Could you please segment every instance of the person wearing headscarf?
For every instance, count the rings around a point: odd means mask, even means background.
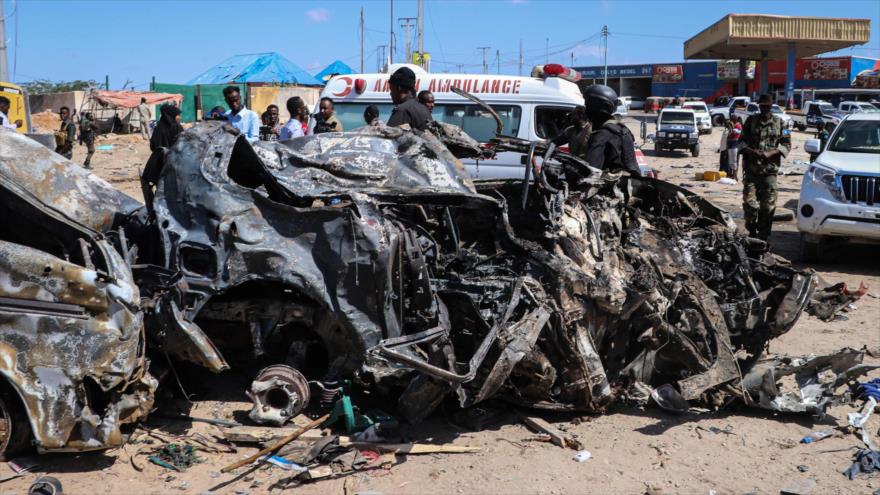
[[[157,123],[150,141],[150,148],[152,152],[161,147],[168,148],[172,146],[183,129],[179,122],[181,113],[178,107],[166,104],[160,107],[160,118]]]

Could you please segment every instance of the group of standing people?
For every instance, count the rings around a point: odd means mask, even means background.
[[[237,129],[249,142],[264,141],[283,141],[301,136],[333,132],[341,132],[345,130],[343,124],[336,115],[334,103],[330,97],[320,98],[317,114],[310,115],[306,102],[298,95],[288,99],[286,105],[290,117],[286,123],[282,125],[278,106],[271,103],[258,118],[257,113],[248,109],[242,104],[240,91],[237,86],[228,86],[222,91],[229,110],[224,112],[222,108],[211,110],[211,119],[224,120]],[[364,122],[368,125],[387,125],[392,127],[407,125],[412,129],[423,130],[432,119],[431,113],[435,106],[434,94],[426,90],[415,94],[416,78],[415,74],[411,69],[404,67],[397,70],[389,79],[389,92],[395,107],[387,123],[383,123],[379,118],[379,108],[375,105],[369,105],[364,111]]]
[[[55,152],[70,160],[73,156],[73,148],[76,143],[86,146],[87,152],[83,165],[84,168],[91,168],[91,160],[95,152],[95,143],[99,130],[97,121],[91,111],[82,112],[77,123],[69,107],[63,105],[59,110],[59,115],[61,122],[59,129],[54,134],[56,146]],[[180,109],[174,105],[167,104],[160,106],[160,118],[157,122],[154,131],[150,132],[149,124],[151,115],[146,99],[142,98],[140,104],[134,109],[140,120],[140,131],[143,138],[150,141],[151,152],[161,147],[170,147],[174,142],[183,129],[180,123]],[[79,136],[77,141],[77,128],[79,128]]]

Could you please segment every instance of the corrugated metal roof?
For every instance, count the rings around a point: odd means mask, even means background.
[[[324,82],[328,81],[333,75],[344,75],[351,74],[354,72],[352,68],[340,60],[336,60],[330,64],[321,71],[314,75],[315,79]]]
[[[684,43],[684,55],[686,59],[760,59],[762,51],[766,51],[770,58],[784,58],[787,52],[788,42],[794,42],[797,57],[812,56],[868,42],[870,35],[870,19],[851,19],[783,16],[756,14],[729,14]]]
[[[295,84],[313,86],[322,86],[323,84],[297,65],[276,52],[235,55],[223,61],[187,82],[188,85],[205,84],[250,83],[262,83]]]

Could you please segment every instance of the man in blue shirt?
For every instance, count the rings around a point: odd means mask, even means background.
[[[239,130],[246,138],[249,142],[253,143],[259,140],[259,131],[261,123],[259,117],[256,112],[249,110],[242,105],[241,100],[240,91],[237,86],[227,86],[223,91],[225,100],[230,109],[225,115],[226,118],[231,125]]]

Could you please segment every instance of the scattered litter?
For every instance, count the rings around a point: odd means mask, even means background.
[[[106,145],[100,145],[95,148],[99,151],[111,151],[114,149],[114,145],[108,144]]]
[[[775,222],[790,221],[794,219],[794,213],[791,211],[782,211],[775,214],[774,213],[773,220]]]
[[[28,490],[28,495],[61,495],[63,492],[62,484],[58,479],[50,476],[41,476],[33,483],[32,483]]]
[[[857,388],[857,392],[859,393],[859,398],[864,399],[873,399],[876,401],[880,402],[880,378],[876,378],[864,383],[860,383]]]
[[[680,414],[687,412],[689,407],[687,402],[676,389],[669,384],[665,384],[658,387],[651,392],[652,399],[664,410]]]
[[[780,166],[778,170],[778,175],[786,175],[793,176],[804,175],[808,169],[810,165],[809,163],[805,161],[800,159],[796,159],[791,163],[787,163]]]
[[[851,480],[863,475],[869,475],[874,473],[880,471],[880,451],[875,451],[867,449],[859,449],[859,451],[855,454],[852,465],[842,473]]]
[[[270,456],[265,456],[258,459],[267,463],[272,464],[285,470],[292,471],[306,471],[307,468],[287,459],[286,458],[275,455]]]
[[[811,478],[792,480],[786,483],[780,490],[780,495],[809,495],[815,488],[817,484],[815,480]]]
[[[840,312],[844,310],[847,306],[855,302],[868,292],[868,287],[862,282],[860,282],[859,289],[854,291],[850,290],[845,282],[841,282],[830,286],[816,289],[809,304],[806,309],[807,313],[816,317],[823,321],[831,321],[841,317]]]
[[[557,445],[564,448],[568,447],[577,450],[582,450],[582,446],[579,440],[561,431],[544,420],[540,418],[527,415],[519,411],[520,418],[527,426],[540,433],[544,433],[550,436],[552,442]]]
[[[801,443],[806,444],[814,443],[833,436],[835,432],[834,429],[826,429],[812,432],[807,435],[801,439]]]
[[[720,184],[727,185],[734,185],[738,184],[738,181],[732,178],[726,177],[724,177],[718,180],[719,185]]]
[[[809,467],[806,465],[798,465],[797,468],[798,471],[803,472],[807,472],[809,471]]]
[[[202,459],[197,456],[195,448],[191,445],[185,444],[170,443],[162,446],[155,450],[154,454],[149,456],[148,459],[152,463],[171,470],[182,472],[197,463],[202,462]]]
[[[703,438],[699,431],[705,431],[712,435],[722,434],[738,436],[733,431],[733,425],[728,425],[723,429],[717,427],[711,426],[707,428],[699,425],[694,428],[700,438]]]
[[[11,468],[14,472],[18,474],[22,474],[30,472],[40,467],[40,466],[36,459],[30,458],[17,458],[7,462],[7,466]]]
[[[584,462],[592,458],[592,455],[590,451],[584,450],[583,450],[576,452],[576,453],[573,458],[576,462]]]
[[[714,182],[727,177],[726,172],[722,171],[707,171],[703,172],[697,172],[695,176],[695,180],[702,181],[707,181]]]

